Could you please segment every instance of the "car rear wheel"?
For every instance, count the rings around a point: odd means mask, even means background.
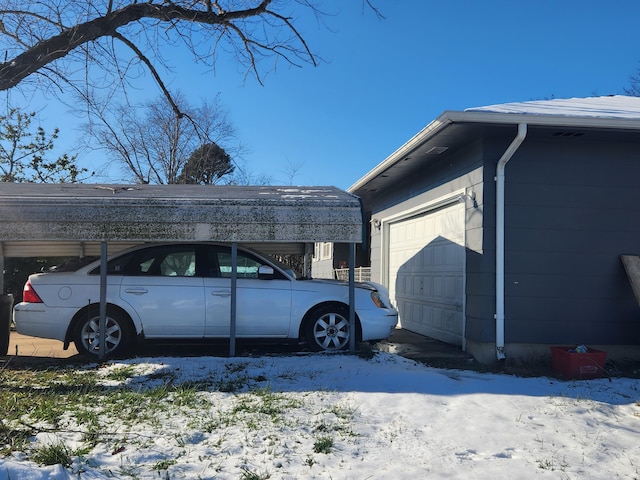
[[[306,338],[308,346],[312,351],[336,351],[344,349],[349,345],[350,330],[349,326],[348,313],[345,308],[338,306],[329,306],[318,309],[311,314],[306,325]]]
[[[105,336],[105,348],[104,357],[116,357],[124,354],[131,343],[132,339],[132,335],[129,321],[122,313],[112,309],[107,309],[106,315]],[[74,332],[74,343],[79,353],[90,357],[97,358],[100,353],[100,320],[99,309],[95,308],[90,308],[77,323]]]

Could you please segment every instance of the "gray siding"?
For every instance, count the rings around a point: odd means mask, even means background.
[[[483,159],[482,178],[482,202],[478,204],[482,211],[482,224],[473,235],[482,237],[482,250],[467,249],[466,268],[467,275],[466,282],[466,336],[468,340],[483,343],[490,343],[495,342],[495,314],[496,310],[495,285],[495,267],[496,259],[495,254],[496,240],[495,236],[496,214],[496,195],[495,184],[496,166],[498,161],[508,146],[513,137],[507,138],[488,138],[483,141],[481,154]]]
[[[591,131],[582,136],[553,136],[553,130],[541,127],[529,130],[529,135],[506,168],[505,340],[507,344],[554,344],[631,345],[640,343],[640,311],[622,266],[620,254],[640,254],[640,134]],[[389,188],[382,190],[367,204],[373,218],[395,215],[464,188],[475,190],[477,206],[466,204],[466,339],[477,344],[495,343],[495,232],[496,218],[495,179],[497,162],[515,136],[515,125],[511,135],[482,138],[409,172]],[[371,239],[372,279],[382,281],[384,255],[381,232],[373,229]]]
[[[312,278],[323,278],[330,279],[334,278],[334,274],[333,259],[329,259],[325,260],[313,260],[312,265]]]
[[[457,152],[438,160],[424,165],[391,189],[380,192],[368,206],[372,211],[371,218],[396,215],[420,205],[425,204],[462,189],[473,190],[476,195],[476,207],[471,201],[467,201],[466,216],[466,246],[469,251],[480,255],[484,249],[482,231],[484,210],[483,171],[481,166],[482,152],[482,142],[473,142]],[[382,232],[372,228],[370,252],[371,251],[372,280],[382,282],[383,259]]]
[[[626,277],[620,258],[620,254],[640,254],[640,203],[637,196],[640,191],[640,155],[637,143],[624,142],[603,144],[589,141],[588,137],[526,141],[507,167],[505,284],[506,288],[506,343],[545,343],[632,344],[640,342],[640,311]]]

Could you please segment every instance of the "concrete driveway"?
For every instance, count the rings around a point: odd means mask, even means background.
[[[12,330],[9,339],[9,343],[8,356],[26,357],[61,358],[68,358],[79,354],[72,343],[67,350],[63,350],[63,343],[59,341],[22,335]]]
[[[457,347],[402,329],[397,329],[388,339],[378,343],[375,347],[379,350],[392,353],[430,365],[436,366],[456,364],[462,366],[473,358]],[[18,357],[62,359],[76,357],[83,360],[72,343],[67,350],[63,350],[63,343],[59,341],[27,336],[11,331],[7,359]],[[180,356],[209,355],[224,356],[228,355],[228,341],[223,341],[213,344],[175,344],[171,343],[143,345],[138,348],[137,354],[147,356]],[[297,348],[278,345],[268,345],[239,341],[237,352],[239,356],[248,354],[254,355],[295,352]]]

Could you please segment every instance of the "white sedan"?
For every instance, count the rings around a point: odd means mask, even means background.
[[[128,352],[138,339],[208,339],[230,337],[231,279],[231,249],[230,245],[208,243],[145,245],[128,250],[110,258],[107,265],[105,356],[119,356]],[[284,339],[306,342],[310,350],[340,350],[349,346],[348,287],[343,281],[300,279],[292,270],[257,252],[237,248],[237,289],[236,338]],[[14,307],[14,319],[17,331],[22,334],[64,341],[65,350],[72,340],[79,352],[91,357],[98,357],[99,351],[100,259],[76,269],[64,268],[50,272],[31,275],[24,287],[23,300]],[[385,287],[371,283],[357,283],[355,291],[356,341],[375,341],[388,337],[397,326],[398,312],[392,307]]]

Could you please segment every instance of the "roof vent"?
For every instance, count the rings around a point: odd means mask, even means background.
[[[559,131],[558,131],[552,134],[553,137],[579,137],[584,136],[584,133],[582,132]]]
[[[426,155],[438,155],[448,150],[448,147],[440,146],[435,146],[425,152]]]

